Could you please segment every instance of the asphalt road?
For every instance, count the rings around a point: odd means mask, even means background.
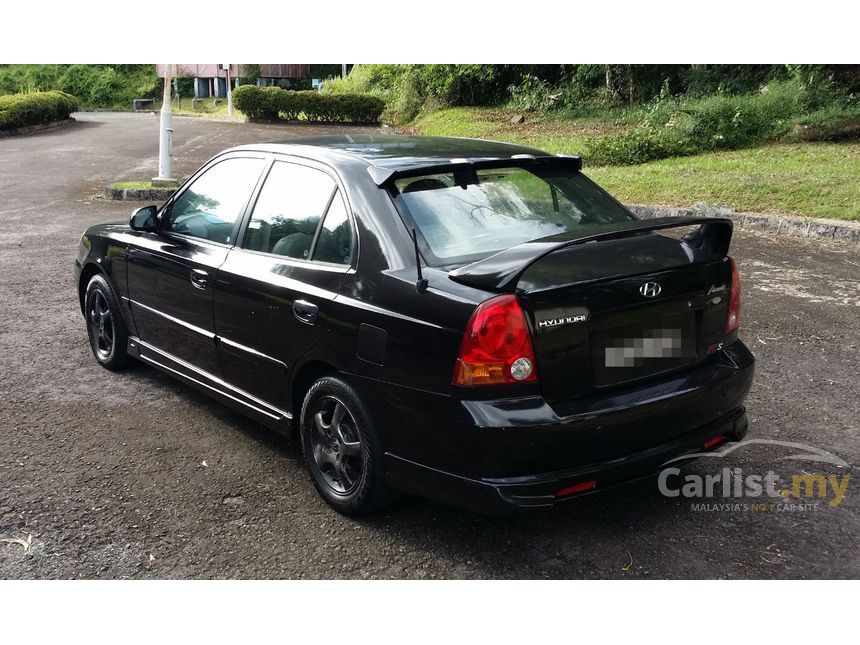
[[[684,472],[704,475],[728,466],[749,473],[818,471],[851,476],[844,501],[832,508],[823,499],[815,511],[692,510],[690,499],[663,497],[654,481],[644,480],[545,511],[509,518],[479,516],[412,498],[385,515],[357,521],[335,515],[317,496],[301,464],[299,447],[146,366],[117,375],[99,368],[91,355],[72,280],[72,263],[80,234],[89,224],[126,217],[134,204],[97,200],[105,183],[155,175],[158,118],[149,114],[83,114],[74,128],[0,141],[0,540],[0,557],[0,578],[774,578],[859,577],[857,480],[860,366],[860,254],[855,246],[737,231],[733,248],[743,274],[743,336],[758,358],[756,381],[748,401],[752,437],[807,444],[831,452],[852,465],[843,468],[779,458],[798,453],[780,446],[749,445],[719,460],[699,460]],[[215,152],[238,143],[287,138],[309,130],[302,127],[244,125],[175,118],[176,173],[187,174]],[[721,497],[698,502],[726,503]]]

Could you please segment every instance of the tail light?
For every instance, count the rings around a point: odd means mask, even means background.
[[[469,320],[461,345],[453,377],[453,385],[478,386],[530,382],[537,381],[534,351],[530,334],[524,314],[515,295],[504,295],[487,300],[479,305]]]
[[[741,294],[740,278],[737,265],[733,259],[729,258],[731,266],[731,286],[728,311],[726,323],[726,336],[738,329],[739,325]]]

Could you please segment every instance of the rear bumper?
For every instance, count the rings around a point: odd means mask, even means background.
[[[560,404],[550,404],[539,395],[491,400],[467,400],[375,382],[355,382],[385,438],[388,481],[393,487],[438,500],[488,512],[555,504],[560,490],[584,481],[596,480],[596,490],[653,472],[664,462],[689,452],[701,452],[707,440],[723,435],[729,440],[737,440],[746,433],[747,422],[743,404],[752,382],[755,360],[742,342],[737,341],[695,368],[632,387],[611,390]]]
[[[648,476],[658,471],[660,466],[671,459],[690,453],[701,453],[706,442],[724,436],[726,441],[738,441],[746,435],[748,423],[744,408],[740,408],[726,417],[675,440],[638,453],[603,462],[563,471],[508,478],[474,479],[435,469],[391,455],[387,455],[387,469],[388,481],[391,486],[417,495],[484,513],[502,514],[524,509],[546,507],[593,492],[597,492],[625,482]],[[578,493],[559,495],[559,491],[594,481],[593,486]]]

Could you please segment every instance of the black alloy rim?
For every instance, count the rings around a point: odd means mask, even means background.
[[[89,321],[94,350],[100,359],[107,360],[110,356],[114,347],[115,333],[113,319],[106,299],[102,291],[96,290],[91,293],[89,311]]]
[[[312,417],[311,444],[313,459],[318,471],[326,485],[337,494],[348,495],[357,487],[361,478],[363,466],[361,439],[353,416],[341,401],[333,397],[325,396],[316,403]]]

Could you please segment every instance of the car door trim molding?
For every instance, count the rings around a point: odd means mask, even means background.
[[[232,349],[239,350],[270,362],[276,365],[283,370],[288,371],[288,365],[280,360],[254,349],[224,337],[205,330],[148,306],[126,297],[122,297],[134,306],[138,306],[150,312],[160,316],[174,323],[204,336],[212,340],[216,343],[220,343]],[[176,356],[167,355],[172,360],[181,361]],[[204,373],[209,377],[209,373]],[[148,345],[150,348],[155,346]]]
[[[132,299],[128,298],[128,302],[132,305],[132,309],[135,307],[139,307],[149,312],[157,315],[175,324],[204,336],[215,342],[216,335],[214,333],[201,328],[149,306]]]
[[[237,350],[272,363],[276,365],[287,373],[289,370],[288,365],[284,362],[252,348],[231,340],[219,335],[216,340],[224,347]]]
[[[259,413],[263,414],[275,420],[292,420],[293,416],[291,412],[282,410],[228,383],[222,379],[146,342],[130,335],[128,344],[135,344],[168,360],[175,363],[186,371],[176,369],[143,354],[138,352],[139,357],[145,361],[197,384],[232,400]],[[212,382],[210,383],[200,380],[195,375]]]

